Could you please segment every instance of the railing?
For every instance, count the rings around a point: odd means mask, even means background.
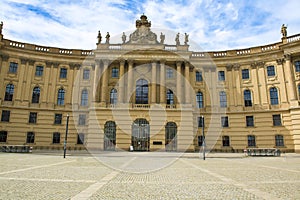
[[[172,104],[167,104],[166,107],[168,109],[176,109],[176,105]]]
[[[205,53],[201,52],[197,53],[196,51],[196,53],[192,53],[192,57],[205,57]]]
[[[47,47],[37,46],[36,45],[35,50],[38,51],[49,52],[50,48]]]
[[[138,109],[149,109],[150,108],[150,104],[135,104],[134,103],[133,108]]]
[[[25,44],[17,42],[13,42],[13,41],[8,44],[11,46],[21,48],[25,48]]]
[[[164,49],[168,51],[177,51],[177,46],[175,45],[165,45],[165,48]]]
[[[287,42],[289,43],[299,41],[300,39],[300,34],[296,34],[298,35],[294,35],[287,38]]]
[[[264,52],[265,51],[269,51],[273,50],[278,49],[278,46],[275,44],[271,44],[273,45],[269,45],[261,47],[261,51]]]
[[[109,45],[109,49],[112,50],[121,50],[122,48],[122,46],[120,45]]]
[[[251,52],[251,50],[250,49],[246,49],[244,50],[237,50],[236,53],[237,55],[241,55],[250,54]]]

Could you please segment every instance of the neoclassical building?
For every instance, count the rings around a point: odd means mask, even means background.
[[[103,39],[99,31],[95,50],[66,49],[57,47],[50,47],[14,41],[4,38],[1,25],[0,40],[0,109],[1,114],[0,129],[0,145],[30,145],[37,149],[62,149],[65,138],[67,117],[69,114],[67,145],[68,149],[76,149],[130,151],[198,151],[203,145],[203,129],[207,148],[213,151],[240,152],[247,148],[278,148],[284,152],[300,152],[300,107],[299,103],[300,87],[300,34],[288,36],[283,25],[281,42],[243,49],[209,52],[200,52],[190,51],[188,35],[173,34],[175,44],[165,44],[165,33],[157,34],[151,31],[151,23],[144,14],[136,22],[136,30],[129,35],[121,34],[122,43],[112,44],[108,32]]]

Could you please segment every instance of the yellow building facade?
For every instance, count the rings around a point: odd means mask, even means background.
[[[121,35],[122,43],[111,44],[108,32],[103,40],[99,31],[96,50],[65,49],[18,42],[4,38],[1,29],[0,42],[0,110],[1,114],[0,131],[0,145],[30,145],[37,149],[62,149],[65,138],[67,117],[69,114],[67,145],[68,149],[75,149],[129,151],[198,151],[203,145],[203,129],[208,150],[224,152],[241,152],[247,148],[278,148],[284,152],[300,152],[300,108],[299,104],[300,80],[300,35],[287,36],[284,31],[280,42],[244,49],[210,52],[197,52],[189,50],[189,39],[187,34],[175,36],[175,44],[171,45],[165,44],[165,34],[158,35],[151,31],[151,24],[143,14],[136,22],[136,30],[128,36]]]

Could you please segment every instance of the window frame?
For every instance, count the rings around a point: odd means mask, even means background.
[[[116,105],[118,101],[118,93],[117,89],[113,88],[112,90],[111,88],[110,95],[110,104],[112,105]]]
[[[1,122],[10,122],[10,118],[11,112],[10,110],[2,110],[1,118]]]
[[[248,147],[256,147],[256,136],[254,135],[247,135],[247,139],[248,143],[247,142]]]
[[[16,62],[10,62],[9,69],[9,73],[13,74],[17,74],[18,67],[18,63]]]
[[[80,133],[78,134],[77,135],[77,140],[76,144],[79,145],[83,145],[84,144],[85,134],[84,133]]]
[[[166,68],[166,77],[167,79],[171,79],[174,78],[174,70],[171,68]]]
[[[299,61],[295,61],[294,64],[295,68],[295,72],[299,73],[300,71],[300,61],[298,60]]]
[[[222,146],[225,147],[230,147],[230,136],[226,135],[225,135],[223,136],[222,137]]]
[[[228,116],[221,116],[221,127],[224,128],[228,128],[229,126],[229,120]]]
[[[254,116],[246,116],[246,127],[254,127]]]
[[[247,107],[252,107],[252,94],[250,90],[246,89],[245,91],[244,89],[244,106]]]
[[[12,101],[13,99],[15,87],[13,84],[10,83],[6,85],[5,92],[4,101]]]
[[[28,123],[31,124],[36,124],[37,123],[37,119],[38,113],[36,112],[30,112],[29,115]]]
[[[111,78],[119,78],[119,68],[117,67],[112,67],[111,72]]]
[[[270,104],[273,105],[277,105],[279,104],[279,100],[278,89],[276,87],[272,87],[269,89],[270,99]]]
[[[226,80],[225,75],[225,71],[221,70],[222,71],[218,71],[218,81],[225,81]]]
[[[7,143],[8,133],[7,131],[3,130],[1,130],[0,133],[0,143]]]
[[[89,80],[90,78],[90,69],[84,69],[83,72],[83,80]]]
[[[62,106],[65,104],[65,90],[62,88],[61,87],[58,91],[57,98],[57,105]]]
[[[62,123],[62,118],[63,118],[61,113],[55,113],[54,116],[54,124],[59,125],[63,124]]]
[[[60,132],[53,132],[52,139],[52,144],[60,144],[61,140],[61,136]]]
[[[59,75],[60,79],[66,79],[67,78],[68,70],[67,68],[63,67],[61,68],[60,69],[60,77]]]
[[[267,75],[268,77],[272,77],[276,76],[276,70],[274,65],[269,65],[271,66],[267,66]]]
[[[203,80],[202,71],[196,71],[195,74],[196,82],[202,82]]]
[[[220,107],[222,108],[226,108],[227,106],[227,95],[225,91],[220,91],[219,93]]]
[[[37,86],[33,88],[32,93],[32,97],[31,102],[34,103],[39,103],[40,95],[40,88]]]
[[[273,126],[282,126],[282,124],[281,115],[279,114],[274,114],[273,116],[272,114]]]
[[[38,65],[36,67],[35,75],[36,77],[40,77],[43,76],[44,68],[44,66]]]
[[[78,119],[78,125],[83,126],[87,125],[86,124],[86,114],[79,114]]]
[[[284,136],[279,134],[278,134],[276,135],[275,136],[275,146],[278,147],[284,147],[285,146],[284,143]]]
[[[242,80],[249,80],[250,78],[250,74],[249,69],[243,69],[241,70],[242,76]]]
[[[87,89],[83,89],[81,92],[81,100],[80,105],[83,106],[88,106],[88,90]]]
[[[34,144],[35,142],[35,133],[33,132],[27,132],[26,137],[26,143],[29,144]]]

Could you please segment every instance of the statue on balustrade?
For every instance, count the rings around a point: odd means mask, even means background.
[[[190,36],[186,33],[185,34],[185,40],[184,44],[187,45],[189,41],[188,37]]]
[[[3,24],[3,22],[1,20],[0,27],[0,34],[2,34]]]
[[[110,36],[109,32],[107,32],[105,39],[106,37],[106,44],[109,44]]]
[[[123,32],[122,39],[123,45],[126,41],[126,37],[125,32]]]
[[[165,36],[161,31],[160,40],[160,44],[164,44]]]
[[[180,39],[179,41],[180,33],[177,33],[175,40],[176,41],[176,45],[180,45]]]
[[[284,23],[281,28],[282,37],[287,37],[287,25],[286,27]]]
[[[98,37],[97,35],[98,40],[97,45],[101,43],[102,37],[99,29],[98,33]]]

